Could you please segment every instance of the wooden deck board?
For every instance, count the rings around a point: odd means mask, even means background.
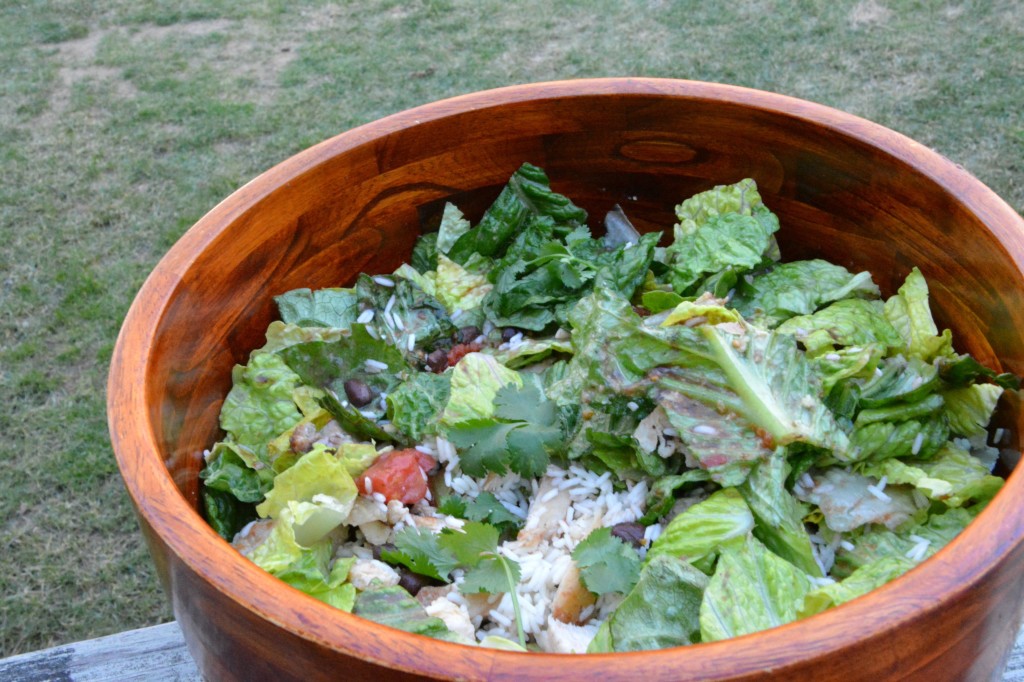
[[[24,654],[0,660],[0,680],[20,682],[201,682],[202,678],[188,652],[177,622],[164,624]],[[1019,633],[1002,678],[1003,682],[1024,682],[1024,628]]]

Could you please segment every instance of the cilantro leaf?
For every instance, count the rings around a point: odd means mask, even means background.
[[[611,592],[628,593],[636,583],[640,574],[641,561],[637,552],[611,533],[611,528],[598,528],[590,533],[572,552],[572,557],[579,569],[582,582],[587,589],[596,594]]]
[[[503,533],[517,529],[522,525],[523,520],[512,513],[490,492],[483,492],[465,505],[465,518],[490,524],[498,529],[499,533]]]
[[[521,423],[502,422],[492,418],[464,420],[448,430],[448,440],[460,449],[460,466],[466,474],[476,477],[485,477],[488,471],[501,475],[508,470],[507,438],[509,433],[519,427]]]
[[[525,477],[538,477],[545,471],[552,455],[560,453],[564,446],[564,436],[558,410],[554,403],[546,398],[540,388],[533,384],[528,383],[521,387],[511,384],[504,385],[497,392],[494,399],[495,411],[492,417],[462,421],[448,428],[447,438],[460,450],[462,471],[472,476],[483,477],[488,471],[502,475],[509,469]]]
[[[489,524],[470,521],[463,526],[462,531],[446,530],[439,536],[438,543],[440,547],[451,552],[462,565],[473,567],[477,566],[483,555],[492,554],[496,551],[500,534],[497,529]]]
[[[395,537],[396,550],[384,550],[381,554],[382,560],[394,564],[402,564],[414,572],[449,583],[449,573],[459,566],[459,562],[452,550],[440,544],[440,536],[418,528],[408,527],[398,532]]]
[[[470,594],[483,592],[491,594],[512,593],[521,576],[521,571],[518,563],[500,555],[492,554],[482,558],[475,567],[466,571],[465,578],[460,587],[460,591],[465,594]]]

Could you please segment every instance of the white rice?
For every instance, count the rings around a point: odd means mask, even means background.
[[[369,373],[378,373],[388,369],[387,363],[372,359],[367,359],[364,363],[365,370]]]
[[[375,313],[375,309],[368,309],[361,312],[359,316],[357,317],[356,322],[360,324],[368,324],[374,319]]]
[[[921,431],[915,437],[911,449],[911,454],[916,456],[920,451],[923,443],[923,439],[924,435]]]
[[[381,286],[388,287],[395,287],[395,282],[390,278],[382,276],[373,276],[372,278],[374,282]]]

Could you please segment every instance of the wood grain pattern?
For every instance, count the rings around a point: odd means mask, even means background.
[[[263,573],[216,536],[195,511],[195,457],[218,436],[216,414],[230,381],[230,367],[260,345],[273,312],[271,297],[297,286],[347,285],[359,270],[389,271],[406,258],[421,225],[450,197],[478,214],[522,161],[544,166],[556,186],[597,217],[617,202],[646,230],[671,228],[673,204],[695,192],[751,176],[782,221],[781,244],[788,259],[821,256],[855,269],[870,269],[887,294],[918,264],[931,283],[939,323],[952,328],[959,347],[991,365],[1024,374],[1024,220],[960,167],[915,142],[867,121],[800,100],[729,86],[651,79],[603,79],[519,86],[454,98],[395,115],[339,135],[289,159],[240,189],[196,224],[165,257],[148,279],[125,320],[110,367],[108,412],[115,452],[150,548],[190,649],[206,678],[243,680],[412,679],[769,679],[864,680],[895,679],[990,679],[1002,666],[1020,622],[1024,564],[1024,478],[1019,473],[968,530],[928,562],[871,595],[802,622],[731,641],[648,653],[575,657],[480,650],[411,636],[334,610]],[[999,419],[1013,437],[1004,446],[1011,466],[1019,456],[1020,402],[1003,407]]]

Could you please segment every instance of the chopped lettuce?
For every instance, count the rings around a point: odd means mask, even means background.
[[[650,563],[657,556],[669,556],[689,562],[706,573],[710,573],[716,556],[726,547],[743,543],[746,536],[753,530],[755,522],[753,514],[736,488],[726,488],[716,492],[705,500],[690,507],[671,521],[648,550],[646,562]]]
[[[796,620],[805,596],[811,589],[811,581],[805,573],[771,552],[760,541],[748,536],[744,545],[723,547],[715,574],[710,578],[700,610],[701,641],[710,642],[760,631]]]
[[[304,288],[290,291],[274,298],[280,314],[281,319],[284,323],[304,327],[344,328],[350,326],[358,316],[357,297],[351,288],[327,288],[314,291]]]
[[[523,381],[517,372],[502,365],[492,356],[481,353],[469,353],[461,358],[452,371],[450,386],[450,395],[441,416],[441,422],[448,426],[467,420],[492,417],[494,411],[494,399],[499,389],[508,384],[523,386]]]
[[[220,418],[221,427],[232,441],[254,453],[261,458],[265,455],[268,441],[297,423],[302,417],[292,397],[292,392],[303,380],[277,354],[259,352],[252,355],[247,366],[236,365],[232,373],[233,385],[222,406]]]
[[[885,316],[901,337],[904,350],[909,354],[928,362],[941,357],[947,358],[954,357],[951,332],[946,330],[939,334],[930,310],[928,286],[921,272],[915,266],[909,274],[897,294],[886,300],[884,307]]]
[[[665,555],[650,560],[644,567],[636,584],[618,607],[601,626],[588,648],[588,653],[601,653],[650,650],[696,643],[700,641],[699,615],[702,598],[709,579],[704,574],[684,561]]]
[[[826,304],[849,298],[876,298],[881,294],[868,272],[853,274],[844,268],[818,259],[779,264],[764,274],[752,276],[740,284],[731,303],[744,317],[771,328],[795,316],[810,315]]]
[[[255,508],[261,517],[278,518],[284,509],[291,505],[302,504],[310,505],[304,511],[301,522],[295,521],[294,531],[297,542],[308,545],[318,540],[342,523],[351,510],[357,494],[356,486],[346,466],[322,445],[316,445],[310,452],[304,455],[292,467],[274,477],[274,489],[267,493],[265,500]]]

